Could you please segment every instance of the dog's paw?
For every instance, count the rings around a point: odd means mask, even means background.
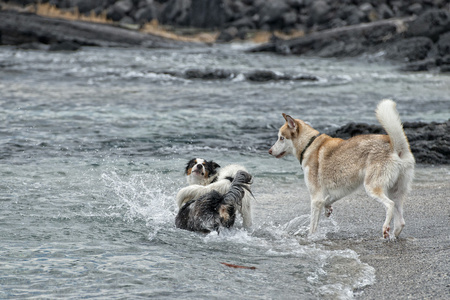
[[[386,239],[390,238],[390,228],[388,225],[385,229],[383,226],[383,238]]]
[[[326,217],[330,217],[330,216],[332,213],[333,212],[333,208],[330,206],[326,206],[325,209],[325,215]]]

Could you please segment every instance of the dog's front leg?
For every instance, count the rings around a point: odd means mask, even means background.
[[[311,207],[310,228],[310,234],[316,232],[318,225],[320,214],[324,206],[325,202],[322,196],[313,196],[311,202]]]

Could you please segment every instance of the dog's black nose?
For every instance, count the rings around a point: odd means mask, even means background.
[[[198,164],[197,167],[197,169],[202,169],[202,165]]]

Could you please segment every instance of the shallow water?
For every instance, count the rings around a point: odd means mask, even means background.
[[[328,130],[352,121],[376,123],[373,111],[379,100],[389,97],[396,101],[403,121],[444,121],[450,117],[450,77],[446,75],[396,72],[396,67],[379,63],[372,57],[349,60],[330,60],[243,53],[244,45],[202,49],[162,50],[86,48],[75,53],[54,53],[0,48],[0,239],[0,298],[78,298],[89,297],[112,298],[195,298],[282,299],[351,298],[354,290],[372,284],[375,279],[374,268],[360,261],[353,250],[329,250],[321,242],[340,228],[333,219],[321,220],[319,233],[314,238],[307,238],[309,202],[298,163],[293,157],[279,160],[270,157],[267,152],[283,122],[281,111],[305,120],[320,130]],[[187,160],[194,157],[212,159],[222,165],[237,163],[244,165],[254,176],[255,212],[254,228],[249,232],[238,227],[220,235],[213,233],[206,235],[179,230],[174,227],[176,192],[186,184],[182,172]],[[246,80],[243,74],[255,70],[272,70],[281,74],[318,76],[318,81],[274,81],[257,83]],[[192,80],[176,75],[192,68],[232,70],[234,75],[224,80]],[[419,172],[418,180],[439,180],[442,174],[426,168]],[[257,267],[253,270],[228,268],[221,262]]]

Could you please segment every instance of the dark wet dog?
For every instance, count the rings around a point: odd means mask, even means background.
[[[179,211],[175,221],[177,228],[193,231],[208,232],[215,231],[219,232],[221,228],[230,228],[235,224],[236,212],[242,204],[242,200],[245,194],[245,190],[250,192],[249,185],[252,181],[252,176],[248,173],[244,171],[238,171],[231,184],[230,190],[223,195],[214,190],[204,195],[197,199],[191,200],[184,204]]]

